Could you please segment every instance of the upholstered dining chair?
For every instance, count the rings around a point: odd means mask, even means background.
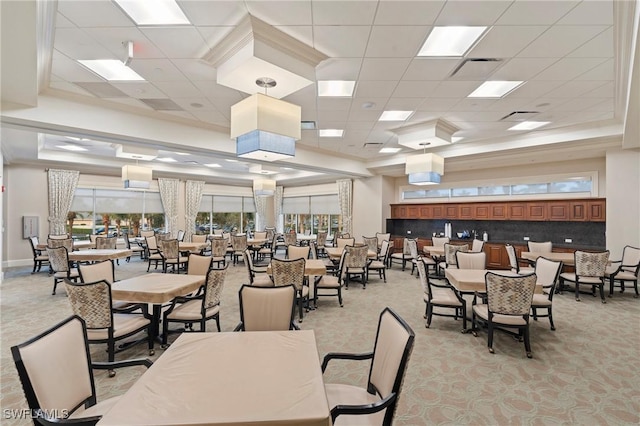
[[[611,261],[611,267],[605,271],[605,278],[608,278],[610,283],[609,297],[613,296],[615,282],[618,282],[620,286],[620,293],[624,292],[626,282],[632,283],[634,287],[635,293],[634,297],[639,298],[638,285],[638,278],[640,267],[640,248],[638,248],[628,245],[623,248],[622,257],[620,261]]]
[[[463,322],[463,331],[466,331],[466,302],[450,285],[446,284],[441,285],[434,282],[429,278],[427,265],[421,257],[417,264],[418,275],[420,279],[423,292],[423,299],[426,305],[424,317],[426,320],[425,327],[429,329],[433,315],[457,318],[462,318]],[[453,309],[453,313],[447,313],[440,310],[434,311],[434,307],[449,309]]]
[[[39,241],[37,236],[30,236],[29,240],[32,250],[34,264],[32,274],[40,271],[42,266],[49,264],[49,259],[46,250],[42,250],[37,248]]]
[[[233,331],[268,331],[297,330],[298,328],[294,323],[294,311],[296,295],[296,288],[292,285],[285,285],[277,287],[259,287],[243,285],[239,291],[240,322]]]
[[[78,268],[81,283],[88,283],[103,280],[112,285],[115,281],[115,269],[113,261],[109,259],[104,261],[92,263],[79,263]],[[143,310],[147,307],[142,308],[142,305],[138,305],[123,301],[118,301],[114,300],[112,303],[112,307],[115,312],[130,313],[137,309],[131,309],[135,306]]]
[[[329,353],[325,355],[322,365],[323,373],[331,360],[370,360],[369,374],[366,387],[360,387],[348,384],[324,384],[331,412],[332,422],[337,426],[344,424],[363,425],[379,425],[388,426],[392,424],[396,408],[401,391],[403,379],[414,344],[415,334],[409,325],[393,310],[387,307],[380,314],[373,351],[359,354],[347,353]]]
[[[459,251],[466,252],[470,251],[467,244],[456,244],[444,243],[444,262],[439,262],[437,268],[440,275],[444,275],[444,269],[453,267],[457,269],[457,264],[456,253]]]
[[[206,275],[212,266],[212,257],[210,256],[202,255],[193,253],[188,256],[187,271],[187,275]]]
[[[286,259],[308,259],[310,254],[310,250],[309,246],[304,246],[291,245],[287,246],[287,250]]]
[[[362,236],[363,241],[363,245],[364,244],[369,248],[367,249],[377,254],[379,249],[377,237],[368,237]]]
[[[475,269],[477,270],[486,269],[486,254],[483,252],[471,252],[455,251],[456,260],[456,264],[459,269]]]
[[[532,358],[529,333],[529,317],[537,278],[535,274],[512,276],[506,276],[490,272],[485,274],[486,295],[475,295],[474,300],[472,322],[473,334],[477,337],[478,324],[486,323],[488,331],[488,347],[491,354],[495,353],[493,346],[494,329],[506,330],[514,328],[518,330],[518,338],[523,338],[527,357]],[[479,296],[483,299],[486,297],[486,303],[476,304]]]
[[[329,297],[337,296],[340,307],[343,307],[342,293],[344,264],[345,258],[347,254],[346,250],[343,250],[337,268],[330,274],[324,275],[318,278],[315,282],[315,288],[314,305],[317,306],[317,301],[318,297],[322,297],[331,296]]]
[[[317,245],[318,255],[320,257],[326,257],[325,247],[327,243],[328,232],[326,231],[318,231],[316,241]]]
[[[389,266],[392,266],[393,262],[402,264],[402,270],[404,271],[406,267],[406,263],[411,262],[414,258],[411,252],[410,245],[412,244],[408,238],[403,238],[403,248],[402,252],[392,253],[390,256]]]
[[[284,244],[284,246],[287,247],[291,245],[297,245],[297,234],[293,232],[287,232],[283,234]]]
[[[510,266],[512,271],[519,274],[528,274],[534,272],[535,268],[531,267],[520,267],[520,261],[517,257],[516,251],[514,247],[510,244],[506,244],[505,247],[508,257]]]
[[[163,272],[166,273],[170,265],[172,272],[179,273],[181,267],[187,270],[188,258],[187,256],[183,256],[179,249],[179,240],[175,239],[164,240],[162,244],[162,250],[159,252],[162,257]]]
[[[484,247],[484,241],[477,239],[473,239],[472,244],[471,250],[470,251],[475,253],[482,252]]]
[[[345,289],[349,289],[349,283],[353,280],[361,282],[364,290],[366,286],[368,279],[368,267],[369,261],[367,256],[368,252],[368,247],[365,245],[358,245],[352,246],[348,245],[343,248],[346,253],[343,268]]]
[[[602,303],[606,303],[604,292],[604,278],[609,258],[610,251],[596,252],[588,252],[577,250],[574,253],[575,272],[561,272],[559,281],[561,291],[565,288],[566,282],[573,282],[575,285],[575,297],[576,301],[580,301],[580,293],[579,288],[580,284],[592,286],[592,295],[595,297],[595,288],[598,286]]]
[[[303,307],[306,302],[308,307],[309,295],[309,288],[305,281],[305,264],[306,262],[304,258],[292,259],[281,259],[275,258],[271,260],[271,274],[274,286],[278,287],[286,285],[294,285],[296,292],[296,303],[298,307],[299,315],[299,322],[303,322]]]
[[[117,245],[117,237],[97,237],[96,240],[96,249],[116,249]]]
[[[70,238],[48,238],[47,241],[47,247],[55,248],[60,247],[65,247],[69,253],[73,251],[74,249],[73,244],[73,240]]]
[[[65,278],[76,282],[79,278],[79,273],[77,269],[70,264],[67,247],[61,246],[56,248],[47,247],[46,250],[49,260],[51,269],[52,269],[54,281],[52,295],[56,295],[56,290],[58,283],[64,280]]]
[[[148,261],[148,265],[147,272],[149,272],[152,261],[154,264],[156,270],[159,264],[162,264],[163,260],[160,249],[158,243],[157,237],[154,235],[145,237],[145,244],[147,252],[146,256]]]
[[[132,245],[127,232],[125,232],[124,234],[123,232],[123,236],[125,247],[125,248],[131,250],[134,254],[138,253],[141,259],[144,259],[145,249],[142,245],[136,243]],[[126,260],[128,262],[130,261],[130,257],[127,257]]]
[[[221,237],[216,237],[214,238],[210,238],[211,250],[211,254],[212,262],[216,264],[219,269],[221,263],[224,267],[226,264],[226,257],[228,244],[227,240]]]
[[[206,321],[215,319],[218,332],[221,331],[219,315],[221,294],[223,289],[227,271],[227,265],[221,269],[209,269],[206,275],[206,280],[203,286],[203,291],[191,296],[174,298],[168,309],[164,311],[162,321],[163,327],[162,340],[162,344],[166,346],[169,332],[169,324],[173,322],[185,323],[185,329],[193,330],[193,323],[199,323],[199,332],[206,332]]]
[[[243,254],[244,260],[245,265],[247,269],[249,280],[249,285],[261,287],[273,287],[274,284],[271,278],[267,273],[267,266],[262,265],[260,266],[255,265],[253,261],[253,257],[252,253],[250,249],[246,249]]]
[[[97,402],[93,369],[113,369],[124,367],[135,366],[151,367],[152,363],[149,359],[133,359],[119,362],[99,363],[91,361],[86,324],[80,316],[71,316],[27,341],[11,347],[11,352],[33,420],[36,425],[57,425],[61,424],[94,425],[100,420],[101,416],[111,408],[120,397],[116,397]]]
[[[389,254],[390,256],[391,247],[388,240],[383,240],[380,248],[380,252],[378,256],[375,260],[370,261],[368,265],[368,272],[377,271],[381,279],[386,283],[386,269],[387,269]]]
[[[82,318],[86,323],[88,340],[90,344],[107,344],[108,362],[113,362],[115,358],[115,353],[124,349],[116,349],[116,342],[133,336],[145,331],[150,356],[154,355],[154,337],[152,331],[151,317],[146,311],[141,315],[132,315],[120,313],[114,313],[112,301],[111,286],[107,281],[103,280],[90,283],[75,283],[66,278],[64,281],[70,305],[74,314]],[[112,378],[116,373],[110,370],[109,374]]]
[[[553,298],[560,273],[563,265],[561,261],[555,261],[547,259],[541,256],[536,259],[535,273],[537,278],[537,285],[542,287],[542,293],[534,293],[532,301],[531,312],[535,322],[540,317],[549,317],[550,329],[555,330],[552,313],[552,306]],[[547,311],[545,314],[541,314],[537,311],[542,309]]]
[[[242,257],[243,253],[247,248],[247,236],[245,235],[237,236],[232,234],[231,239],[231,246],[232,250],[231,255],[234,265],[237,263],[239,258]]]
[[[539,242],[533,241],[528,241],[527,243],[528,251],[537,253],[541,254],[546,253],[551,253],[553,248],[553,243],[550,241]],[[528,260],[528,262],[531,266],[533,268],[536,262],[532,260]]]

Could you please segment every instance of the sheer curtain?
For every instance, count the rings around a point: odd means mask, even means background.
[[[161,199],[166,218],[167,227],[166,231],[170,234],[172,238],[176,237],[178,214],[178,203],[179,181],[176,179],[158,178],[159,187]]]
[[[196,218],[200,205],[204,188],[205,181],[196,181],[186,180],[186,192],[185,196],[186,200],[185,211],[185,232],[184,241],[191,241],[191,237],[194,232]]]
[[[256,209],[255,227],[254,231],[264,231],[265,225],[266,212],[267,202],[267,196],[258,196],[254,194],[254,201]]]
[[[49,212],[48,222],[50,222],[49,229],[49,233],[55,235],[67,234],[66,225],[67,217],[73,200],[79,177],[79,171],[60,170],[48,169],[48,190]]]
[[[284,231],[283,203],[283,186],[277,186],[275,191],[274,198],[274,217],[276,228],[276,233],[283,233]]]
[[[352,233],[352,179],[343,179],[335,181],[337,182],[339,202],[343,225],[342,230],[343,233]]]

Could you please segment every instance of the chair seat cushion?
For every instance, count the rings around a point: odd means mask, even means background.
[[[395,259],[412,259],[411,255],[400,253],[394,253],[390,255],[392,256],[391,257]]]
[[[453,290],[446,288],[440,288],[432,286],[432,296],[431,303],[433,304],[451,306],[462,306],[462,303],[458,299],[455,294]]]
[[[338,279],[338,277],[334,276],[323,276],[316,284],[316,289],[323,288],[337,288],[341,287],[341,285]]]
[[[123,314],[113,314],[114,328],[114,337],[117,338],[128,334],[134,332],[147,326],[150,324],[150,320],[141,315]],[[102,340],[108,339],[108,334],[107,329],[87,329],[87,334],[89,341]]]
[[[533,273],[535,272],[535,268],[531,267],[519,267],[519,270],[518,270],[520,274],[528,274]]]
[[[378,260],[375,260],[371,262],[368,267],[370,269],[384,269],[386,266],[383,262]]]
[[[379,401],[380,398],[367,392],[364,388],[342,384],[325,384],[325,388],[330,409],[338,405],[358,405],[371,404]],[[337,417],[334,426],[349,425],[382,425],[386,409],[379,412],[367,415],[341,415]]]
[[[71,419],[78,419],[95,416],[101,416],[107,413],[119,400],[120,396],[109,398],[99,402],[92,406],[84,410],[82,406],[68,417]]]
[[[633,273],[628,271],[621,270],[621,271],[614,275],[614,279],[619,280],[631,281],[635,281],[639,278]]]
[[[150,260],[162,260],[162,256],[158,253],[153,253],[155,254],[151,254],[148,258]]]
[[[499,314],[494,314],[492,320],[493,323],[496,324],[512,326],[517,326],[526,325],[527,323],[522,316],[503,315]],[[488,305],[484,304],[474,305],[473,308],[474,313],[479,317],[485,320],[488,320]]]
[[[273,281],[271,279],[268,275],[264,274],[260,274],[255,276],[252,283],[253,286],[262,287],[273,287],[274,285]]]
[[[67,277],[71,278],[75,278],[79,277],[79,273],[77,269],[76,268],[72,268],[69,272],[68,276],[67,274],[68,273],[63,271],[59,272],[55,272],[54,275],[55,278],[67,278]]]
[[[548,300],[548,295],[544,294],[534,294],[532,301],[532,306],[541,307],[549,307],[552,305],[552,301]]]
[[[580,284],[598,284],[602,283],[602,279],[599,277],[592,277],[580,276],[579,279]],[[576,282],[576,274],[574,273],[563,273],[559,276],[566,281]]]
[[[188,262],[188,257],[182,256],[181,256],[178,258],[166,259],[165,262],[169,264],[184,263]]]
[[[167,318],[177,320],[200,320],[202,317],[201,312],[202,300],[197,299],[195,300],[191,300],[185,303],[177,304],[172,312],[167,315]],[[217,305],[206,310],[206,316],[207,318],[211,317],[219,313],[220,307]]]
[[[48,255],[39,255],[35,257],[36,262],[37,261],[44,261],[49,260],[49,259]]]

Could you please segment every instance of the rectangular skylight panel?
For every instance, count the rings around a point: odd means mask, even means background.
[[[78,152],[87,151],[87,149],[83,147],[76,145],[68,144],[64,144],[66,145],[57,145],[57,148],[65,149],[65,150]]]
[[[178,5],[175,0],[115,0],[116,2],[135,23],[140,26],[151,25],[190,25],[190,22]]]
[[[144,81],[144,79],[132,69],[128,67],[120,60],[78,60],[78,62],[103,78],[108,81]]]
[[[355,86],[355,81],[329,80],[331,81],[318,81],[318,96],[329,97],[352,97]]]
[[[157,161],[165,162],[169,163],[172,162],[176,162],[178,161],[171,157],[159,157],[161,158],[156,158]]]
[[[414,111],[397,111],[392,110],[388,111],[384,111],[380,117],[378,121],[404,121],[412,115]]]
[[[396,153],[400,151],[402,149],[400,148],[386,147],[379,150],[379,153]]]
[[[507,130],[532,130],[546,125],[550,123],[551,122],[545,121],[525,121],[511,127]]]
[[[525,82],[523,81],[486,81],[470,94],[466,97],[475,98],[500,98],[506,95],[520,86]]]
[[[319,132],[319,136],[322,137],[342,137],[345,130],[341,129],[320,129]]]
[[[419,51],[418,56],[438,56],[459,57],[463,56],[485,31],[487,27],[483,26],[445,26],[443,27],[434,27],[427,39]]]

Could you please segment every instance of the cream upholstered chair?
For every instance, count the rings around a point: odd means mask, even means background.
[[[145,248],[139,244],[136,244],[138,243],[132,245],[129,238],[128,233],[125,232],[123,235],[124,242],[125,244],[125,248],[131,250],[134,254],[137,253],[139,254],[141,259],[144,257]],[[126,261],[128,262],[130,261],[130,257],[127,257]]]
[[[141,230],[140,232],[140,236],[144,238],[148,237],[152,237],[155,236],[155,231],[153,230]]]
[[[221,237],[215,237],[210,239],[211,247],[211,252],[212,262],[217,264],[217,267],[220,267],[221,262],[223,267],[226,265],[226,257],[228,245],[228,241]]]
[[[605,277],[609,279],[610,284],[609,297],[613,295],[615,282],[619,282],[621,288],[620,293],[624,292],[625,288],[625,282],[633,283],[635,292],[634,298],[639,297],[638,286],[638,276],[640,268],[640,248],[638,248],[627,245],[623,249],[622,260],[611,262],[611,267],[605,271]]]
[[[289,245],[287,248],[287,252],[286,259],[309,259],[310,250],[309,246],[304,246]]]
[[[221,294],[223,289],[227,271],[227,266],[221,269],[209,269],[206,274],[206,278],[203,290],[195,295],[184,297],[177,297],[173,299],[170,306],[163,314],[162,321],[163,327],[162,340],[162,344],[166,346],[169,332],[169,324],[173,322],[185,323],[185,328],[193,331],[193,323],[199,323],[199,332],[206,332],[206,321],[215,319],[218,332],[221,331],[219,315]]]
[[[444,243],[444,261],[438,263],[438,271],[441,271],[440,275],[444,275],[444,269],[452,267],[457,269],[457,264],[456,253],[459,251],[468,252],[468,244],[456,244]]]
[[[231,237],[231,249],[232,247],[231,255],[234,265],[237,263],[239,258],[242,257],[243,253],[247,248],[247,236],[243,235],[239,236],[233,235]]]
[[[60,247],[65,247],[70,254],[74,249],[73,244],[73,240],[70,238],[48,238],[47,243],[47,247],[55,248]]]
[[[471,252],[455,251],[456,260],[456,264],[459,269],[470,269],[481,270],[486,269],[486,254],[483,252]]]
[[[402,264],[402,270],[404,271],[406,267],[406,263],[412,261],[413,257],[411,253],[410,244],[410,239],[404,237],[403,242],[403,248],[402,252],[396,253],[392,253],[390,257],[390,267],[394,262]]]
[[[332,420],[334,425],[391,425],[401,391],[403,379],[414,343],[415,334],[409,325],[394,311],[387,307],[380,314],[374,347],[373,351],[360,354],[338,353],[329,353],[323,358],[322,371],[326,371],[329,361],[336,359],[353,360],[372,360],[366,387],[360,387],[347,384],[325,384],[326,393],[331,411]]]
[[[36,247],[39,245],[38,236],[30,236],[29,240],[32,250],[33,257],[34,263],[32,274],[39,271],[43,265],[49,264],[49,259],[47,253],[46,255],[46,250],[41,250]]]
[[[253,257],[250,249],[246,249],[243,254],[244,260],[248,273],[249,281],[249,285],[261,287],[273,287],[274,284],[270,277],[267,273],[267,266],[258,266],[253,263]]]
[[[551,241],[542,242],[528,241],[527,243],[529,252],[544,253],[548,253],[552,252],[553,245]]]
[[[79,263],[78,268],[81,283],[89,283],[103,280],[111,284],[116,281],[115,278],[115,269],[113,260],[108,260],[89,264],[87,263]],[[112,307],[115,312],[130,313],[139,309],[143,312],[147,309],[147,305],[134,304],[124,301],[114,301],[112,303]]]
[[[527,357],[532,358],[529,334],[529,316],[537,278],[535,274],[512,276],[506,276],[490,272],[485,274],[486,294],[487,303],[475,304],[478,294],[474,297],[473,314],[473,334],[477,337],[478,324],[486,322],[488,330],[488,347],[490,353],[494,353],[493,344],[493,335],[496,328],[503,330],[514,328],[518,329],[518,337],[523,338]]]
[[[296,291],[293,285],[287,285],[276,287],[258,287],[243,285],[239,291],[240,322],[236,327],[234,331],[270,331],[293,330],[298,328],[293,322]]]
[[[191,237],[191,242],[196,243],[206,243],[208,235],[202,234],[192,234]]]
[[[155,269],[157,269],[159,264],[163,264],[163,257],[162,257],[158,243],[157,237],[154,235],[145,237],[148,265],[147,271],[148,273],[152,262],[155,264]]]
[[[267,231],[255,231],[253,237],[255,239],[267,239]]]
[[[52,296],[56,294],[56,290],[58,283],[64,280],[65,278],[76,282],[79,277],[79,273],[77,269],[71,265],[68,255],[68,251],[66,247],[62,246],[53,248],[49,247],[46,249],[52,271],[53,271],[54,283],[52,292]]]
[[[212,257],[210,256],[196,254],[193,253],[188,256],[187,271],[187,275],[206,275],[211,268],[212,264]]]
[[[448,285],[438,285],[432,282],[429,277],[426,264],[419,258],[417,265],[418,275],[420,279],[423,291],[423,299],[426,305],[424,317],[426,320],[425,327],[429,328],[432,320],[432,316],[436,315],[463,319],[463,331],[466,331],[466,303],[463,298]],[[453,309],[453,313],[445,313],[440,310],[434,311],[434,307],[440,308]]]
[[[278,244],[278,234],[272,233],[272,235],[269,243],[262,246],[257,252],[257,258],[259,261],[266,260],[267,257],[272,258],[275,256],[276,249]]]
[[[148,343],[149,355],[154,355],[154,337],[152,331],[151,318],[146,311],[141,315],[133,315],[113,312],[111,285],[105,280],[89,283],[75,283],[65,278],[64,282],[72,312],[86,321],[88,340],[90,344],[107,344],[108,360],[114,362],[116,350],[116,342],[130,337],[142,332],[146,332],[146,339]],[[116,375],[114,371],[110,371],[110,376]]]
[[[366,237],[362,237],[363,241],[363,245],[364,244],[369,248],[367,249],[377,254],[379,249],[377,237]]]
[[[297,234],[293,232],[287,232],[283,234],[284,244],[284,246],[287,247],[291,245],[297,245]]]
[[[315,285],[315,294],[314,303],[317,307],[317,298],[322,297],[331,296],[329,297],[337,296],[340,307],[343,307],[342,292],[341,292],[343,284],[343,275],[344,263],[347,252],[343,249],[338,265],[337,269],[334,270],[332,274],[323,275],[316,280]]]
[[[382,243],[382,241],[390,241],[391,235],[391,233],[382,233],[376,232],[375,236],[377,237],[379,247],[381,247]]]
[[[472,242],[472,246],[470,251],[473,252],[477,253],[478,252],[482,252],[483,250],[484,245],[484,241],[478,239],[474,239]]]
[[[34,423],[47,425],[64,424],[80,424],[87,425],[94,424],[118,401],[119,396],[98,402],[94,382],[93,369],[112,369],[129,366],[152,366],[150,359],[140,359],[106,363],[92,363],[88,345],[86,324],[79,316],[71,316],[27,341],[11,348],[12,355],[24,392]]]
[[[162,243],[162,249],[159,254],[162,256],[163,272],[166,273],[170,265],[172,269],[172,272],[179,273],[181,266],[185,269],[187,269],[188,260],[188,256],[183,256],[179,249],[179,240],[175,239],[165,240]]]
[[[348,245],[353,246],[355,243],[355,238],[349,238],[351,237],[345,238],[338,237],[334,239],[334,246],[340,248],[340,247],[344,247]]]
[[[534,267],[521,267],[520,262],[518,258],[514,247],[510,244],[506,244],[505,247],[509,260],[510,265],[513,272],[520,274],[528,274],[534,272]]]
[[[606,303],[604,292],[604,279],[609,257],[609,251],[599,252],[594,253],[577,250],[574,253],[575,272],[562,272],[560,275],[559,284],[561,292],[565,287],[567,282],[573,282],[575,285],[575,297],[576,301],[580,301],[580,297],[579,284],[585,284],[591,286],[593,295],[595,298],[595,287],[599,288],[602,303]]]
[[[328,233],[327,231],[318,231],[317,234],[317,238],[316,240],[317,244],[318,254],[321,258],[326,256],[325,247],[327,243],[327,239]]]
[[[345,289],[349,289],[349,283],[354,279],[361,282],[365,290],[368,278],[368,265],[369,261],[367,256],[368,252],[368,247],[365,245],[360,245],[352,246],[348,245],[343,248],[346,253],[343,268]]]
[[[386,284],[386,270],[388,263],[388,258],[390,254],[391,247],[388,240],[383,240],[380,248],[380,252],[377,259],[369,262],[368,267],[369,272],[373,271],[377,271],[380,277]]]
[[[116,249],[117,245],[117,237],[97,237],[96,240],[96,249]]]
[[[296,302],[298,306],[299,314],[299,322],[303,321],[303,307],[306,302],[308,307],[309,291],[309,287],[305,283],[305,264],[306,262],[304,258],[282,260],[274,257],[271,262],[271,273],[274,286],[278,287],[286,285],[294,285],[296,292]]]
[[[179,241],[184,241],[185,231],[183,230],[179,230],[177,234],[176,240],[177,239]]]
[[[536,259],[535,273],[537,278],[537,285],[542,287],[542,293],[538,293],[533,295],[531,310],[532,315],[535,321],[540,317],[548,317],[551,330],[555,330],[555,326],[553,322],[552,311],[552,302],[558,280],[562,267],[562,262],[549,260],[541,256]],[[545,309],[547,314],[539,314],[537,310]]]

